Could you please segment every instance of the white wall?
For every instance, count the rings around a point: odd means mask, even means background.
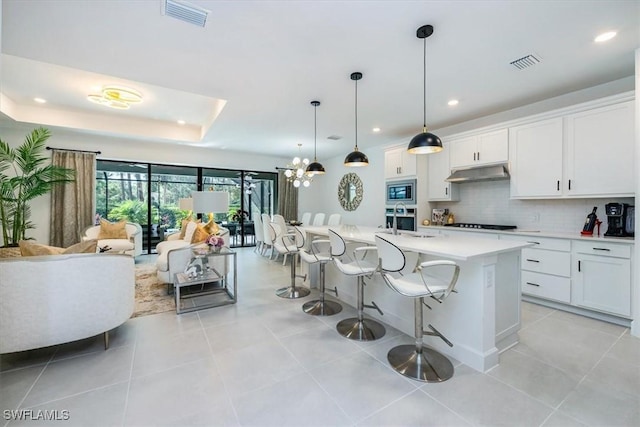
[[[287,165],[288,159],[252,154],[246,154],[224,150],[186,146],[179,146],[163,143],[152,143],[129,139],[99,136],[86,133],[77,133],[58,129],[50,128],[52,135],[47,144],[51,147],[94,151],[102,151],[96,158],[101,159],[149,162],[163,164],[210,167],[256,171],[276,172],[275,167]],[[48,243],[49,239],[50,201],[50,195],[45,195],[34,200],[31,204],[32,215],[31,219],[36,228],[27,232],[27,236],[41,242]],[[13,126],[0,126],[0,138],[14,148],[21,144],[28,133],[39,125],[23,124],[17,124]]]

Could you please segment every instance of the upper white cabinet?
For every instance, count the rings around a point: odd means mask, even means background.
[[[450,141],[450,165],[451,169],[485,165],[488,164],[503,163],[508,160],[508,144],[509,138],[508,129],[506,129],[479,134]]]
[[[563,165],[563,119],[559,117],[515,127],[509,128],[509,154],[511,179],[510,184],[511,197],[562,197]]]
[[[385,151],[385,178],[390,179],[411,176],[415,176],[417,173],[417,156],[407,152],[406,147],[393,148]]]
[[[567,150],[566,169],[566,195],[571,196],[633,196],[635,183],[634,168],[634,101],[630,101],[569,115],[565,119],[567,133],[566,146]]]
[[[450,174],[450,166],[449,157],[450,151],[449,144],[443,141],[443,151],[436,153],[427,155],[428,160],[428,183],[427,187],[428,195],[428,201],[458,201],[459,199],[457,184],[454,184],[444,181]]]
[[[597,107],[548,119],[509,128],[509,155],[511,179],[511,198],[634,197],[634,118],[634,101],[625,101],[620,103]]]

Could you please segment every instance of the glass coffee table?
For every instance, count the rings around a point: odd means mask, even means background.
[[[176,307],[176,313],[180,314],[223,305],[237,303],[237,253],[224,246],[219,252],[211,252],[204,254],[194,254],[194,258],[200,258],[203,268],[196,274],[190,274],[183,272],[174,274],[174,283]]]

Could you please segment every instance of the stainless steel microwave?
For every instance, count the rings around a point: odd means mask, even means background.
[[[398,202],[403,202],[407,204],[416,204],[416,179],[411,180],[393,181],[387,181],[386,186],[386,205],[392,205]]]

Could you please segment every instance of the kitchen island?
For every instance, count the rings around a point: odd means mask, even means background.
[[[471,239],[454,236],[421,237],[417,235],[393,235],[385,230],[369,227],[343,225],[339,227],[303,227],[308,237],[327,236],[330,228],[342,236],[347,243],[349,256],[354,247],[366,245],[375,245],[375,233],[383,233],[383,237],[400,248],[407,256],[407,265],[403,273],[410,273],[418,261],[441,259],[455,260],[460,266],[460,274],[456,287],[457,293],[452,294],[441,305],[434,301],[427,302],[433,310],[425,310],[425,324],[432,324],[455,345],[450,348],[438,338],[426,337],[426,344],[481,372],[485,372],[498,364],[500,352],[516,344],[520,325],[520,250],[533,244],[524,242],[489,239]],[[380,314],[374,310],[367,310],[366,314],[413,336],[414,330],[413,300],[398,294],[387,286],[378,273],[366,281],[365,302],[375,301],[385,315]],[[356,284],[354,278],[343,275],[330,263],[326,270],[326,287],[338,286],[341,300],[354,307],[356,299]],[[312,284],[316,275],[312,275]]]

